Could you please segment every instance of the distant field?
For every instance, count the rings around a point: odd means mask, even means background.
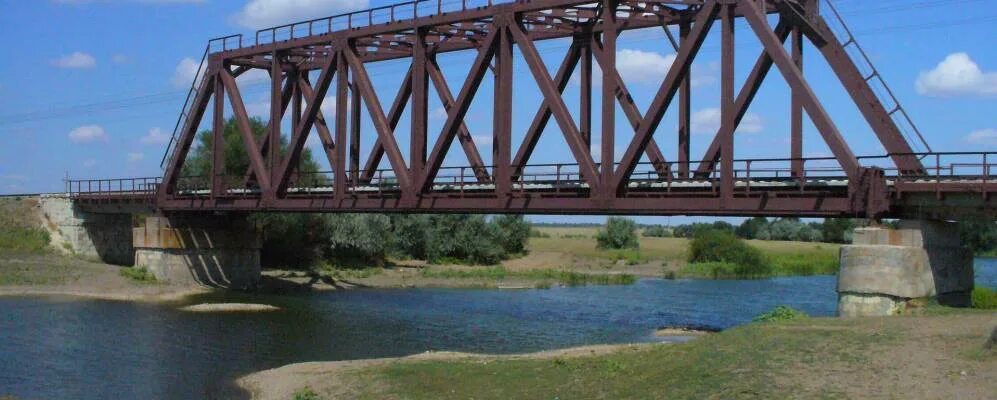
[[[541,252],[559,252],[585,258],[612,259],[620,258],[621,251],[603,250],[596,248],[595,235],[599,228],[591,227],[538,227],[537,230],[551,236],[545,238],[531,237],[528,248],[532,251]],[[747,242],[769,256],[781,258],[789,257],[802,259],[813,258],[824,260],[831,258],[837,260],[839,248],[838,244],[776,241],[761,241],[753,240]],[[676,261],[682,263],[686,261],[689,240],[684,238],[664,238],[639,236],[640,249],[636,252],[642,261]]]

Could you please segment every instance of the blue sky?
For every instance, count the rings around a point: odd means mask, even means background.
[[[189,85],[191,70],[209,38],[235,33],[251,34],[256,28],[389,3],[363,0],[53,0],[0,2],[0,32],[7,55],[0,74],[0,193],[59,191],[66,173],[75,178],[158,176],[160,159]],[[992,44],[997,35],[997,0],[886,0],[880,1],[838,0],[837,4],[858,39],[935,150],[997,151],[997,55]],[[737,136],[737,157],[788,157],[788,89],[780,74],[771,73]],[[673,52],[660,29],[624,32],[618,46],[621,72],[642,111],[646,108],[665,73]],[[877,154],[883,152],[864,121],[814,48],[807,48],[805,69],[809,81],[856,154]],[[693,158],[702,153],[716,128],[719,90],[719,41],[711,36],[693,68]],[[514,146],[518,144],[540,102],[540,94],[521,58],[515,65]],[[490,78],[486,80],[466,120],[486,160],[490,157]],[[368,65],[382,104],[388,107],[407,64],[397,61]],[[533,162],[571,162],[571,158],[557,125],[551,120]],[[739,22],[736,67],[739,87],[761,47],[743,22]],[[239,78],[249,112],[263,115],[267,109],[267,86],[258,75]],[[472,54],[446,54],[438,58],[454,92],[459,90]],[[675,110],[671,110],[655,135],[667,157],[675,159]],[[548,41],[537,44],[550,71],[557,69],[568,42]],[[830,155],[810,123],[806,124],[805,155]],[[633,132],[619,112],[616,149],[621,154]],[[431,129],[438,129],[443,123],[435,94],[431,94]],[[571,83],[563,97],[571,109],[577,109],[578,84]],[[458,146],[447,157],[447,165],[467,164]],[[407,112],[396,133],[402,146],[407,146]]]

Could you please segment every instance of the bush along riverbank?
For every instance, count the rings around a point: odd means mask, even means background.
[[[781,276],[816,275],[826,275],[836,273],[839,267],[837,254],[819,251],[793,254],[766,254],[737,237],[733,233],[723,230],[705,230],[697,233],[691,241],[688,262],[678,273],[678,277],[691,278],[720,279],[752,279]]]

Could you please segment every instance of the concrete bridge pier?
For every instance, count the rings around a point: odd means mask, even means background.
[[[972,251],[962,245],[956,223],[928,220],[901,221],[897,230],[881,227],[857,228],[854,232],[852,244],[841,247],[837,290],[839,295],[838,313],[841,317],[894,315],[904,311],[912,298],[937,297],[939,303],[950,306],[969,307],[974,280]]]
[[[245,215],[200,215],[149,216],[140,226],[133,228],[133,241],[135,249],[135,267],[146,267],[158,280],[182,284],[192,284],[235,289],[249,289],[257,285],[260,279],[260,251],[261,243],[258,231],[247,219]]]

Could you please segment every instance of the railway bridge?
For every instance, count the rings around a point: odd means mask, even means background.
[[[200,281],[240,268],[258,271],[258,245],[241,219],[249,212],[383,212],[841,217],[909,220],[899,232],[871,229],[859,233],[858,242],[842,251],[842,314],[893,312],[903,299],[944,293],[962,303],[972,284],[972,265],[945,221],[997,216],[991,167],[997,153],[933,151],[831,4],[820,0],[417,0],[259,30],[253,36],[233,35],[210,40],[162,161],[163,174],[159,177],[67,181],[68,194],[79,213],[141,213],[153,215],[133,231],[136,263],[146,265],[163,278],[178,279],[188,270],[214,271],[190,275]],[[789,141],[771,158],[738,158],[734,137],[765,80],[777,73],[788,85]],[[646,109],[639,109],[618,66],[618,36],[625,31],[640,29],[663,32],[662,46],[676,55]],[[720,125],[703,155],[691,154],[692,65],[711,34],[720,43]],[[804,48],[812,48],[813,62],[825,63],[859,113],[885,154],[856,156],[804,73]],[[252,72],[269,77],[269,119],[262,135],[255,133],[237,77]],[[524,134],[513,128],[514,82],[527,81],[543,99]],[[763,47],[740,87],[735,87],[735,23]],[[390,61],[408,64],[387,110],[375,87],[384,87],[367,67]],[[240,133],[236,148],[250,160],[245,173],[226,172],[225,115],[231,115]],[[185,167],[199,132],[210,134],[210,172],[191,175]],[[466,78],[451,87],[438,58],[449,53],[470,55]],[[829,157],[804,157],[804,121],[808,118],[831,153]],[[328,171],[299,171],[308,139],[316,136]],[[491,106],[491,126],[470,125],[467,113],[476,99]],[[546,41],[565,50],[559,65],[548,65],[537,44]],[[482,157],[473,130],[490,130],[490,157]],[[564,148],[537,148],[542,134],[561,136]],[[430,133],[430,108],[444,109],[442,129]],[[531,162],[537,152],[571,157],[563,163]],[[443,165],[449,152],[463,152],[468,164]],[[662,126],[667,111],[677,114],[677,126]],[[572,78],[579,84],[578,96],[564,96]],[[629,144],[617,149],[618,135]]]

